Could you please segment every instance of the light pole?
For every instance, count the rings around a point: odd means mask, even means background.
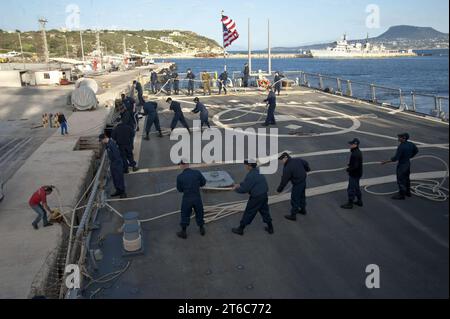
[[[66,52],[66,58],[69,58],[69,53],[68,42],[66,34],[63,35],[63,36],[65,40]]]
[[[47,19],[43,18],[39,19],[39,21],[41,26],[42,34],[44,49],[45,61],[47,65],[49,62],[49,57],[48,46],[47,42],[45,26],[48,21]]]
[[[22,59],[23,65],[24,70],[25,68],[25,62],[23,48],[21,39],[21,35],[20,31],[18,31],[18,35],[20,47]]]
[[[149,56],[149,49],[148,44],[148,40],[146,40],[145,42],[144,40],[146,47],[146,51]]]
[[[80,37],[81,49],[82,57],[82,61],[85,62],[85,55],[84,51],[83,38],[82,31],[80,28]]]

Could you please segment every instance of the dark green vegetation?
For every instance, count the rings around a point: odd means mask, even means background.
[[[208,47],[212,49],[220,47],[217,42],[189,31],[176,31],[180,34],[170,36],[174,31],[167,30],[159,31],[127,31],[125,30],[115,31],[102,30],[100,33],[100,41],[105,53],[111,54],[123,52],[123,39],[125,36],[127,49],[135,50],[136,53],[146,52],[147,50],[145,41],[148,41],[148,53],[163,54],[180,53],[196,49],[204,52],[208,51]],[[68,51],[71,58],[81,57],[80,35],[79,31],[64,32],[56,30],[47,30],[47,41],[51,57],[62,57],[66,55],[66,46],[65,37],[67,37]],[[21,33],[23,47],[24,51],[30,55],[37,54],[40,58],[43,53],[43,43],[41,32],[37,31]],[[9,33],[0,29],[0,52],[6,52],[14,50],[20,53],[20,47],[17,33]],[[91,52],[96,48],[96,36],[95,31],[89,30],[83,31],[83,38],[84,48],[86,53]],[[179,45],[177,46],[160,41],[160,37],[169,37]]]

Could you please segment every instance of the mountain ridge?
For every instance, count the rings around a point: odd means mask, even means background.
[[[369,42],[376,44],[382,44],[391,49],[430,49],[449,48],[449,34],[438,31],[431,27],[422,27],[407,25],[398,25],[396,26],[391,26],[387,31],[376,37],[368,38]],[[271,49],[275,52],[284,51],[292,51],[319,49],[323,49],[330,46],[334,46],[335,42],[328,43],[321,43],[309,45],[304,45],[292,47],[277,47]],[[349,40],[350,43],[367,41],[367,39]]]

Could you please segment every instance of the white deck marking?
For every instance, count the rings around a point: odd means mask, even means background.
[[[292,130],[296,130],[302,128],[302,126],[298,126],[298,125],[291,124],[291,125],[286,126],[286,128]]]
[[[400,215],[400,216],[414,227],[426,235],[436,243],[448,249],[449,247],[448,241],[439,236],[418,220],[400,209],[396,209],[394,205],[388,207],[394,208],[394,211]],[[347,189],[348,185],[348,181],[337,183],[306,189],[306,196],[308,197],[322,195]],[[396,175],[388,175],[390,176],[385,176],[374,178],[365,179],[361,180],[361,187],[379,185],[396,182]],[[437,179],[447,177],[447,171],[434,171],[432,172],[411,174],[411,179],[414,180]],[[277,197],[273,197],[269,199],[271,205],[291,200],[291,193],[287,193]],[[241,209],[245,209],[244,205]]]
[[[293,154],[291,151],[287,151],[294,159],[299,157],[303,158],[329,155],[346,154],[350,153],[348,148],[344,148],[342,149],[329,150],[306,153]],[[131,173],[129,174],[140,174],[147,173],[168,171],[172,170],[177,169],[177,167],[167,166],[169,167],[142,168],[140,171]],[[229,165],[236,164],[235,161],[224,161],[208,164],[204,163],[200,164],[193,164],[192,167],[199,168],[212,167],[216,166]],[[361,151],[366,152],[375,152],[389,150],[396,150],[398,146],[387,146],[383,147],[361,148]],[[434,148],[448,148],[449,144],[429,144],[425,145],[420,145],[419,150],[423,149]],[[262,163],[262,158],[258,160]],[[284,151],[278,153],[282,154]]]

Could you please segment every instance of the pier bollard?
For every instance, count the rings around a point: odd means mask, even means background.
[[[48,128],[48,117],[47,113],[44,113],[42,116],[42,124],[44,128]]]
[[[139,214],[136,212],[128,212],[123,215],[124,223],[124,225],[136,224],[140,223],[138,222]]]
[[[132,224],[127,224],[124,226],[123,235],[123,246],[126,253],[134,253],[139,252],[142,248],[142,238],[139,225],[136,223]]]
[[[58,121],[58,115],[60,114],[56,113],[53,117],[53,126],[54,128],[58,128],[60,127],[60,123]]]
[[[135,212],[128,212],[123,215],[124,224],[122,228],[123,230],[123,243],[124,255],[133,255],[143,253],[142,236],[141,226],[139,220],[139,213]]]
[[[340,78],[336,78],[337,84],[337,89],[339,94],[342,95],[343,91],[342,93],[342,85],[341,80]]]
[[[352,85],[350,80],[347,80],[347,96],[352,97],[353,97]]]
[[[377,102],[376,95],[376,89],[374,85],[372,83],[370,86],[371,90],[372,102],[375,103]]]

